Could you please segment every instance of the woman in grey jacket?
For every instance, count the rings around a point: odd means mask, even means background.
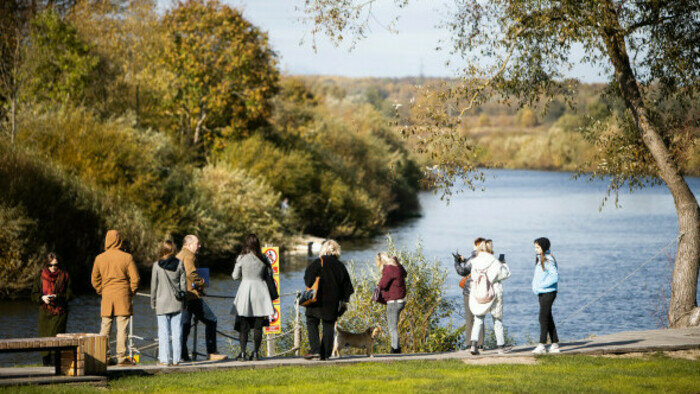
[[[184,294],[186,287],[186,277],[183,263],[174,256],[176,248],[172,241],[164,241],[159,252],[159,260],[153,266],[151,281],[151,305],[157,315],[159,347],[158,358],[161,366],[179,365],[181,353],[181,318],[183,306]],[[182,298],[178,299],[180,293]]]
[[[245,237],[244,247],[236,262],[232,276],[233,280],[242,279],[234,303],[240,324],[239,336],[241,351],[235,360],[260,360],[259,350],[262,340],[262,329],[265,323],[265,318],[274,314],[274,310],[271,297],[265,279],[270,263],[262,253],[259,240],[255,234],[250,234]],[[252,326],[254,330],[254,350],[249,357],[246,354],[248,334]]]

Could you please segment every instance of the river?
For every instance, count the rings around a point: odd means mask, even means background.
[[[457,285],[459,278],[453,270],[451,251],[469,252],[472,240],[478,236],[493,238],[495,253],[504,253],[513,275],[504,283],[504,323],[510,336],[521,344],[538,337],[538,303],[530,288],[534,259],[533,239],[546,235],[552,242],[552,250],[558,261],[560,273],[559,293],[554,306],[555,322],[560,321],[602,293],[669,244],[677,236],[677,221],[672,199],[665,186],[658,186],[620,195],[619,209],[610,201],[600,210],[607,184],[605,180],[588,181],[572,179],[571,173],[509,170],[492,170],[487,172],[484,191],[467,191],[453,195],[448,203],[437,194],[425,192],[419,196],[423,215],[386,230],[400,247],[412,249],[420,242],[426,256],[439,261],[448,272],[447,296],[461,300],[461,290]],[[655,329],[664,323],[664,310],[669,295],[674,245],[662,251],[660,255],[614,290],[557,328],[562,341],[627,330]],[[0,338],[36,336],[37,308],[27,301],[0,301]],[[72,301],[68,327],[69,332],[99,332],[99,298],[89,293]],[[367,241],[342,243],[342,260],[368,264],[375,254],[386,248],[386,239],[383,235]],[[284,260],[281,271],[281,293],[301,289],[306,259],[297,257]],[[134,334],[149,338],[156,336],[155,319],[146,298],[136,297]],[[220,329],[230,332],[232,324],[229,314],[230,300],[210,299],[209,304],[218,316]],[[236,285],[227,275],[212,278],[210,294],[234,294]],[[38,354],[0,355],[0,364],[39,362]],[[700,178],[687,178],[696,197],[700,191]],[[282,303],[283,312],[292,310],[292,297],[284,297]],[[227,339],[219,337],[220,352],[228,350]],[[458,323],[462,311],[454,315]]]

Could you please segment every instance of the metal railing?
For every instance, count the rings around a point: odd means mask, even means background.
[[[300,308],[299,303],[300,291],[280,294],[280,298],[285,297],[294,296],[294,321],[292,329],[286,331],[278,334],[269,334],[266,336],[267,346],[267,357],[273,357],[285,355],[294,352],[296,356],[300,356],[301,340]],[[134,355],[144,356],[155,359],[157,358],[142,352],[158,346],[158,338],[147,338],[135,335],[133,331],[133,314],[129,321],[129,333],[127,341],[127,350],[130,358],[133,359]],[[196,361],[197,356],[207,356],[197,351],[198,324],[199,322],[197,318],[193,316],[192,333],[192,344],[190,356],[191,360]],[[293,347],[287,350],[275,354],[276,342],[280,339],[293,333]],[[216,329],[217,334],[232,340],[240,340],[233,333],[229,333]],[[218,294],[206,294],[204,297],[222,299],[235,299],[235,296],[222,295]],[[148,341],[149,343],[139,347],[134,346],[134,339],[141,341]],[[136,292],[137,296],[150,298],[150,294],[141,292]]]

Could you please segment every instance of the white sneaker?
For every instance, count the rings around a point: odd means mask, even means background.
[[[546,354],[547,352],[547,350],[544,344],[540,343],[539,343],[532,352],[534,354]]]
[[[559,353],[561,352],[559,347],[558,343],[554,343],[550,345],[549,349],[549,353]]]

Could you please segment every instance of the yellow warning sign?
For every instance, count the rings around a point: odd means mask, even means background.
[[[264,247],[261,252],[267,256],[272,266],[273,274],[273,278],[277,287],[278,294],[281,294],[280,288],[279,275],[280,272],[279,267],[280,262],[279,259],[279,247]],[[275,334],[281,332],[281,313],[280,298],[273,301],[274,310],[275,312],[273,316],[269,316],[270,325],[265,328],[265,334]]]

